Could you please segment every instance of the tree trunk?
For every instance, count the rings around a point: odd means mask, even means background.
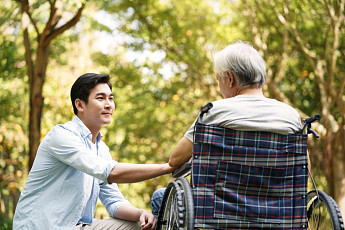
[[[49,46],[45,46],[41,44],[39,44],[37,52],[36,66],[35,71],[30,87],[30,106],[29,129],[29,168],[31,168],[33,164],[40,141],[41,119],[42,111],[44,102],[43,91],[43,87],[45,79],[49,53]]]
[[[339,130],[335,135],[332,152],[332,166],[334,186],[333,189],[334,192],[333,197],[336,201],[338,205],[343,216],[344,218],[345,216],[345,176],[344,178],[345,170],[345,122],[343,121]]]
[[[41,33],[36,23],[31,14],[31,8],[28,0],[17,1],[21,3],[22,17],[22,23],[25,52],[25,57],[27,68],[27,73],[29,77],[30,103],[29,126],[29,170],[31,169],[40,143],[41,119],[44,102],[43,91],[43,87],[45,80],[49,54],[49,47],[52,40],[73,26],[79,21],[82,12],[85,6],[84,2],[71,19],[61,26],[57,27],[61,18],[61,12],[57,9],[62,5],[57,3],[59,1],[54,1],[50,2],[50,13],[49,18],[45,25],[43,32]],[[37,43],[36,58],[35,63],[33,59],[30,35],[29,36],[28,26],[31,22],[36,32],[38,44]]]

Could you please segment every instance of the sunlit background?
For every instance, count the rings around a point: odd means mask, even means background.
[[[320,188],[334,197],[345,215],[345,134],[345,55],[344,0],[333,1],[301,0],[297,1],[281,0],[276,1],[256,0],[231,1],[225,0],[126,0],[98,1],[67,0],[55,2],[61,18],[54,28],[62,26],[72,18],[81,6],[86,4],[76,24],[53,39],[49,46],[49,55],[42,96],[44,101],[41,119],[40,138],[44,137],[55,124],[65,123],[74,117],[69,95],[71,86],[77,77],[87,72],[106,73],[112,76],[113,90],[115,97],[116,109],[111,125],[104,127],[102,133],[114,159],[121,162],[144,163],[160,163],[167,162],[170,152],[195,119],[201,106],[207,103],[221,98],[214,76],[212,58],[212,53],[237,40],[249,41],[264,57],[267,67],[267,83],[264,88],[266,96],[288,103],[298,110],[302,118],[318,113],[322,115],[321,123],[314,126],[321,136],[318,140],[311,138],[309,143],[313,174]],[[27,30],[34,70],[38,69],[37,62],[40,57],[36,52],[40,46],[37,31],[41,34],[47,24],[51,9],[49,1],[29,1],[30,17],[22,12],[21,1],[0,0],[0,173],[0,229],[10,229],[16,204],[27,177],[29,169],[29,115],[31,110],[29,96],[31,90],[28,63],[25,57],[25,27]],[[155,189],[165,186],[173,179],[167,175],[149,181],[133,184],[121,184],[120,188],[125,197],[135,206],[150,210],[150,198]],[[97,218],[109,217],[100,203],[96,213]]]

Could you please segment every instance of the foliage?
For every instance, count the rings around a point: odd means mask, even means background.
[[[0,217],[0,224],[1,228],[0,229],[3,230],[12,230],[12,224],[11,220],[7,219],[5,219],[1,214]]]
[[[332,20],[323,1],[291,1],[285,0],[271,1],[247,0],[243,1],[211,0],[206,1],[198,0],[114,0],[87,2],[82,18],[75,28],[67,31],[51,42],[46,81],[43,88],[44,107],[41,122],[41,139],[55,124],[67,122],[73,117],[69,96],[69,89],[76,78],[86,72],[109,73],[112,77],[116,108],[112,124],[103,128],[104,140],[110,148],[114,159],[121,162],[144,163],[162,163],[167,161],[173,148],[195,119],[201,106],[220,97],[214,77],[212,62],[212,53],[235,40],[249,40],[262,54],[267,64],[267,84],[265,94],[290,104],[299,110],[302,117],[330,109],[325,115],[337,124],[337,129],[327,131],[324,120],[317,128],[323,139],[316,144],[311,140],[311,153],[322,153],[327,147],[327,134],[335,139],[344,138],[340,132],[344,126],[344,113],[331,93],[332,86],[344,101],[344,52],[345,40],[344,33],[340,33],[338,47],[332,52],[336,30],[331,30]],[[0,216],[6,224],[14,207],[19,193],[24,185],[28,169],[28,153],[29,79],[25,71],[27,67],[24,57],[24,50],[18,5],[12,1],[0,0],[0,69],[2,73],[0,77]],[[120,189],[132,205],[150,210],[150,198],[154,190],[166,185],[173,178],[166,176],[135,184],[121,184]],[[324,154],[312,154],[313,172],[318,182],[327,188],[327,170],[339,168],[342,159],[330,166]],[[37,21],[38,29],[42,30],[48,16],[49,2],[40,0],[31,3],[32,17]],[[62,5],[63,16],[66,21],[72,16],[66,12],[77,9],[82,1],[74,0]],[[99,203],[96,214],[97,218],[107,217],[106,212]],[[326,86],[328,96],[325,104],[322,88]],[[35,27],[29,26],[29,34],[34,35]],[[30,41],[35,42],[38,36],[30,36]],[[323,70],[324,83],[319,82]],[[344,20],[339,28],[344,32]],[[324,68],[318,69],[316,63]],[[332,59],[335,52],[336,62]],[[32,50],[38,48],[33,44]],[[309,54],[315,55],[310,59]]]
[[[19,29],[20,17],[18,17],[18,9],[15,8],[15,4],[7,1],[1,1],[0,12],[0,30],[1,34],[0,39],[0,54],[1,58],[0,65],[0,70],[2,74],[0,75],[0,79],[6,79],[8,80],[16,78],[22,78],[24,75],[24,68],[23,68],[25,64],[23,56],[24,49],[21,46],[20,41],[18,38]]]
[[[0,226],[4,229],[12,229],[10,221],[13,216],[13,212],[20,193],[20,184],[23,183],[27,173],[27,146],[26,133],[28,124],[27,119],[27,106],[28,102],[25,97],[29,89],[25,83],[26,78],[25,73],[25,64],[23,56],[24,50],[18,35],[20,18],[14,4],[9,2],[0,1],[0,58],[0,72],[1,70],[0,83],[1,87],[0,94]]]
[[[215,48],[214,42],[222,39],[222,43],[228,43],[221,38],[218,22],[219,16],[213,10],[211,2],[199,1],[150,1],[118,1],[114,3],[104,2],[104,8],[119,24],[115,27],[120,35],[129,38],[121,44],[126,48],[126,53],[119,51],[112,55],[105,53],[95,53],[93,57],[95,61],[107,68],[113,77],[116,109],[113,125],[107,128],[106,141],[114,153],[114,158],[120,161],[143,163],[151,163],[166,162],[173,148],[195,119],[201,106],[220,97],[213,77],[212,52]],[[136,205],[150,210],[150,197],[155,189],[164,186],[171,180],[171,176],[165,176],[135,185],[119,185],[126,197]]]
[[[345,153],[344,139],[345,107],[345,79],[344,58],[345,54],[343,50],[345,40],[343,31],[345,14],[344,9],[345,1],[291,1],[287,0],[271,1],[258,1],[246,0],[237,3],[237,12],[244,11],[244,16],[237,19],[245,22],[244,28],[247,32],[246,36],[263,54],[267,64],[268,76],[267,93],[272,96],[289,104],[298,109],[303,118],[319,112],[322,116],[321,124],[314,126],[322,136],[316,145],[312,140],[309,146],[314,176],[324,182],[324,188],[340,205],[343,213],[345,213],[344,171]]]

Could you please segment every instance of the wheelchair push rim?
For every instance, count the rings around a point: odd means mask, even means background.
[[[186,229],[194,229],[194,209],[192,191],[188,182],[185,178],[177,178],[177,180],[173,182],[169,183],[164,195],[159,213],[157,227],[158,230],[163,229],[177,229],[181,230]]]

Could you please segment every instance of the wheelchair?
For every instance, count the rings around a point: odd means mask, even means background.
[[[335,201],[323,191],[318,190],[308,168],[307,145],[307,136],[311,133],[318,137],[317,133],[311,129],[311,123],[320,120],[321,115],[316,115],[304,120],[303,128],[299,134],[287,135],[266,132],[248,131],[238,131],[218,126],[196,123],[195,127],[192,159],[177,170],[172,175],[176,180],[169,183],[165,191],[158,216],[157,229],[268,229],[333,229],[337,230],[344,229],[344,223],[339,209]],[[209,103],[206,108],[202,107],[198,121],[213,106]],[[314,186],[314,190],[307,192],[308,173]],[[190,182],[185,178],[190,176]]]

